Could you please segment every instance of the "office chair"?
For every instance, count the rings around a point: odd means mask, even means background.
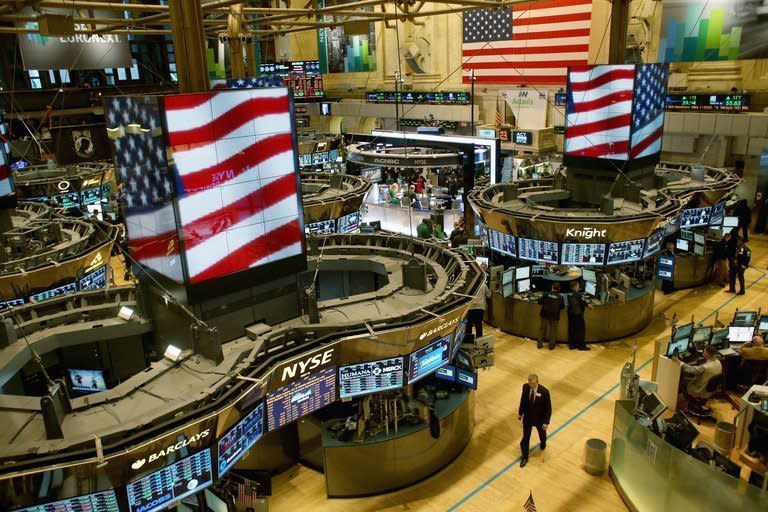
[[[688,405],[688,413],[696,419],[697,424],[701,424],[701,421],[705,421],[718,422],[717,418],[713,414],[713,409],[707,406],[707,402],[716,395],[722,395],[724,378],[722,373],[712,377],[707,382],[705,389],[706,397],[695,397],[686,394]]]
[[[742,362],[740,366],[740,374],[745,378],[745,383],[749,387],[755,384],[759,384],[765,381],[768,376],[768,360],[760,360],[742,359]]]

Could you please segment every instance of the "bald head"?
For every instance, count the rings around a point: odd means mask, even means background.
[[[764,341],[763,337],[759,335],[757,335],[753,337],[752,342],[753,346],[758,347],[763,347],[765,342]]]

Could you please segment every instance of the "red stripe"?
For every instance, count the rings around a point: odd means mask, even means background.
[[[571,65],[575,64],[579,64],[583,62],[582,60],[575,61],[573,60],[567,60],[563,61],[541,61],[521,62],[517,61],[513,62],[508,62],[504,61],[500,62],[478,62],[468,61],[463,64],[464,68],[487,69],[505,69],[509,68],[522,69],[538,69],[561,68],[566,68]]]
[[[582,124],[568,126],[566,129],[566,137],[588,136],[593,133],[608,130],[629,126],[631,122],[631,114],[624,114],[610,118]]]
[[[513,4],[513,12],[529,11],[547,8],[569,7],[583,5],[588,5],[592,3],[592,0],[551,0],[547,1],[527,2]]]
[[[0,180],[4,180],[8,178],[9,176],[9,168],[7,165],[3,164],[1,165],[0,166]]]
[[[661,138],[663,131],[663,125],[653,132],[647,137],[632,147],[631,152],[632,157],[634,158],[655,142]]]
[[[223,138],[228,134],[247,123],[253,121],[259,117],[271,114],[289,114],[288,96],[255,98],[242,102],[227,112],[215,119],[209,124],[186,130],[175,130],[174,127],[169,127],[169,138],[171,146],[200,144]]]
[[[475,76],[475,83],[504,84],[564,84],[566,81],[565,69],[563,75],[548,75],[540,76],[536,75],[492,76]],[[462,83],[470,83],[470,76],[462,76]]]
[[[570,86],[571,90],[581,92],[590,90],[615,80],[626,79],[634,79],[634,69],[630,69],[626,70],[622,69],[614,69],[587,81],[581,82],[575,82],[571,81]],[[571,68],[570,73],[587,71],[595,68],[579,69]]]
[[[129,239],[129,246],[131,254],[136,260],[143,261],[148,259],[168,256],[179,253],[179,245],[175,231],[170,233],[164,233],[150,237],[136,238]]]
[[[629,149],[629,141],[620,141],[618,142],[595,145],[576,151],[566,151],[566,154],[570,156],[578,156],[602,158],[609,154],[627,153]]]
[[[291,196],[296,194],[296,178],[294,174],[287,174],[233,203],[227,205],[220,209],[183,226],[182,230],[185,248],[189,250],[213,236],[229,228],[259,212]],[[189,201],[195,201],[193,196]]]
[[[204,104],[216,96],[216,93],[190,93],[188,94],[182,94],[167,96],[164,99],[164,105],[166,110],[181,110],[195,108]]]
[[[478,49],[466,49],[462,50],[462,56],[465,57],[495,55],[534,55],[560,53],[569,53],[582,52],[587,53],[589,50],[589,44],[574,44],[572,45],[534,46],[529,46],[521,48],[501,48],[489,47]],[[587,65],[587,60],[586,58],[578,65]]]
[[[180,172],[183,190],[188,194],[223,185],[227,181],[233,179],[266,160],[285,152],[293,151],[293,140],[290,132],[271,135],[258,141],[231,157],[212,166],[184,175]]]
[[[588,36],[590,35],[590,27],[580,29],[572,29],[549,31],[523,32],[519,33],[513,31],[513,35],[512,40],[516,41],[525,40],[534,40],[551,39],[556,40],[560,38]]]
[[[616,103],[629,100],[632,100],[633,95],[632,91],[619,91],[599,98],[594,100],[581,102],[574,101],[573,107],[573,111],[577,113],[587,112],[596,109],[602,108],[610,105]]]
[[[513,31],[515,27],[532,25],[543,24],[559,23],[579,21],[591,21],[591,12],[586,12],[584,13],[578,13],[532,17],[518,18],[514,18],[513,25]]]
[[[244,270],[257,261],[284,248],[301,241],[302,236],[298,218],[249,242],[245,245],[234,251],[205,270],[190,278],[190,283],[197,283],[221,276]]]

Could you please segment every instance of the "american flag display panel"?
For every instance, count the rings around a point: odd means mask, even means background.
[[[10,146],[8,137],[7,126],[1,114],[0,115],[0,207],[7,208],[16,206],[15,187],[12,178],[12,173],[10,165]]]
[[[626,162],[637,161],[645,165],[652,165],[658,162],[661,150],[668,71],[668,64],[645,64],[641,65],[603,65],[574,67],[569,69],[566,109],[565,164],[577,165],[587,159],[614,161],[622,168]]]

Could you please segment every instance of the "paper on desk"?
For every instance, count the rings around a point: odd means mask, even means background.
[[[737,351],[732,348],[728,347],[727,348],[721,349],[717,352],[722,355],[725,356],[737,355],[738,353]]]

